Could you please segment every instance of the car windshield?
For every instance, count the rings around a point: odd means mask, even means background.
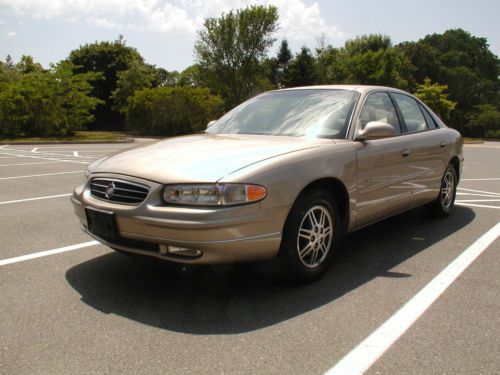
[[[347,128],[355,102],[359,96],[357,92],[349,90],[331,89],[302,89],[292,90],[276,91],[262,94],[243,103],[227,113],[205,131],[209,133],[216,134],[253,134],[299,136],[334,138],[339,139],[345,138]]]

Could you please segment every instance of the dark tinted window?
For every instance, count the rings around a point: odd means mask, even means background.
[[[393,93],[393,96],[402,114],[406,127],[408,133],[413,133],[427,130],[428,129],[426,120],[423,114],[417,101],[409,96],[401,94]]]
[[[207,133],[228,134],[254,134],[303,136],[337,138],[338,139],[345,138],[346,132],[354,105],[359,95],[356,91],[342,90],[301,89],[270,92],[258,96],[243,103],[220,118],[216,123],[206,130]]]
[[[420,108],[423,113],[426,120],[427,124],[430,129],[434,128],[438,128],[438,126],[435,121],[426,109],[421,105],[420,104]]]
[[[395,128],[396,134],[401,134],[401,129],[395,108],[389,96],[386,92],[377,92],[369,95],[360,114],[360,122],[362,130],[368,122],[381,122],[390,124]]]

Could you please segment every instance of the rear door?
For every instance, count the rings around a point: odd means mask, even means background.
[[[439,128],[423,106],[411,96],[399,93],[391,93],[399,113],[404,131],[408,134],[404,137],[410,141],[410,168],[412,187],[412,196],[411,203],[413,207],[430,201],[435,199],[439,193],[441,179],[448,161],[444,157],[449,142],[445,130]]]
[[[388,93],[384,91],[378,91],[370,94],[365,101],[357,122],[358,130],[362,130],[367,123],[373,121],[384,122],[393,126],[396,132],[396,136],[388,138],[368,140],[361,142],[355,142],[357,157],[357,189],[355,211],[355,227],[362,226],[408,208],[410,203],[412,188],[410,181],[409,152],[410,143],[403,133],[395,107]]]

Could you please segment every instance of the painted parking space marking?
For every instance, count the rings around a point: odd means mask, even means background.
[[[455,202],[462,202],[460,203],[469,202],[500,202],[500,199],[467,199],[463,200],[458,200]]]
[[[58,156],[65,157],[75,157],[73,154],[69,155],[68,154],[64,154],[53,152],[37,151],[33,153],[35,153],[38,155]],[[25,153],[28,151],[27,150],[11,148],[10,148],[6,150],[8,151],[12,151],[21,153]],[[92,157],[78,156],[78,158],[94,158]]]
[[[0,201],[0,205],[10,204],[26,202],[31,201],[41,200],[58,198],[63,197],[67,197],[72,195],[72,193],[64,193],[66,194],[62,194],[47,196],[37,197],[21,199],[6,201]]]
[[[471,196],[478,197],[476,196],[483,197],[491,197],[496,198],[499,196],[497,195],[485,194],[473,193],[457,192],[456,195],[459,196]]]
[[[500,180],[500,178],[472,178],[468,179],[462,179],[459,181],[493,181]]]
[[[63,247],[50,250],[42,251],[26,255],[0,260],[0,266],[4,266],[10,264],[16,263],[33,259],[47,256],[80,249],[87,247],[98,245],[100,243],[94,240],[90,241],[73,245]]]
[[[456,202],[457,205],[466,206],[474,207],[487,208],[496,209],[500,209],[500,206],[495,206],[485,205],[470,203]]]
[[[43,162],[39,162],[23,163],[3,164],[0,164],[0,167],[20,166],[28,165],[32,165],[47,164],[57,163],[60,161],[47,161]]]
[[[329,375],[338,375],[361,374],[365,372],[410,328],[471,263],[485,251],[500,235],[500,221],[464,251],[412,298],[400,309],[343,358],[333,367],[325,373]]]
[[[16,176],[8,177],[1,177],[0,180],[9,180],[27,178],[38,177],[47,176],[58,175],[67,174],[82,173],[84,172],[80,170],[78,171],[56,172],[56,173],[37,174],[33,175]]]
[[[483,208],[500,209],[500,206],[494,205],[496,202],[500,202],[500,194],[495,192],[463,188],[459,188],[456,194],[462,198],[455,201],[455,205]],[[491,202],[493,205],[483,204]],[[464,196],[469,196],[473,199],[466,198]],[[476,199],[476,197],[481,197],[481,199]],[[489,199],[482,199],[484,198],[491,198]],[[463,196],[465,199],[462,199]]]
[[[471,192],[475,192],[479,193],[488,194],[496,196],[500,196],[500,194],[495,192],[491,192],[487,191],[477,190],[462,188],[459,187],[458,190],[462,191]]]
[[[11,156],[10,158],[14,157],[23,158],[29,158],[43,160],[48,160],[64,162],[72,163],[85,164],[90,164],[90,161],[84,161],[65,159],[60,159],[52,157],[33,156],[31,155],[12,154],[4,152],[0,152],[1,155],[7,155]]]

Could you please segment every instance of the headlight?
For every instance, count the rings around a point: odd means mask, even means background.
[[[264,199],[267,193],[265,188],[259,185],[239,184],[202,184],[190,185],[181,184],[177,185],[168,185],[164,187],[163,198],[165,202],[172,204],[201,205],[231,205],[255,202]]]

